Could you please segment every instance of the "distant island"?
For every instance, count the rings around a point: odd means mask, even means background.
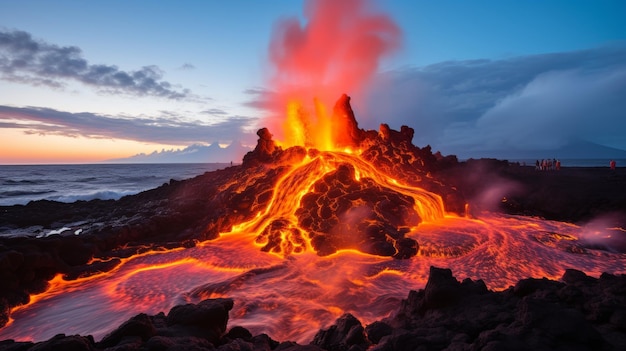
[[[550,148],[536,149],[521,148],[517,149],[513,148],[486,150],[473,152],[471,157],[476,158],[492,158],[513,160],[554,158],[561,159],[626,159],[626,150],[619,149],[580,139],[573,139],[561,146],[551,149]],[[459,152],[455,154],[462,159],[467,158],[466,152]]]
[[[169,150],[155,151],[149,154],[142,153],[129,157],[106,160],[107,163],[205,163],[209,162],[214,163],[227,163],[231,162],[240,163],[244,155],[253,149],[244,146],[239,142],[234,142],[226,147],[221,147],[217,141],[209,145],[193,144],[181,150]]]

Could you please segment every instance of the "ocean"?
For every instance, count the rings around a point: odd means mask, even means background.
[[[192,178],[203,173],[227,167],[230,164],[216,163],[195,163],[193,164],[83,164],[61,165],[0,165],[0,206],[26,204],[30,201],[43,199],[64,202],[73,202],[79,200],[106,199],[118,199],[126,195],[131,195],[160,186],[171,179],[180,180]]]

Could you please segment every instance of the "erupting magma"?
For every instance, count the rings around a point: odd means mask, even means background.
[[[183,302],[197,302],[206,298],[229,297],[236,301],[228,324],[245,326],[254,334],[266,333],[276,340],[310,341],[315,333],[348,311],[365,324],[385,318],[412,289],[424,288],[430,266],[450,267],[458,279],[482,279],[490,289],[503,289],[526,277],[560,278],[568,267],[598,276],[603,272],[624,273],[625,255],[586,247],[580,243],[584,229],[573,224],[491,213],[467,216],[466,201],[452,184],[446,184],[431,175],[438,162],[429,147],[421,149],[412,144],[413,130],[407,126],[396,132],[383,124],[378,131],[359,129],[347,96],[343,95],[334,106],[329,100],[344,92],[354,92],[361,88],[377,69],[381,58],[399,48],[400,30],[388,17],[372,12],[363,0],[308,2],[306,15],[310,22],[304,27],[295,20],[287,20],[278,25],[269,54],[275,70],[270,83],[272,91],[262,105],[273,114],[259,131],[258,147],[243,159],[238,178],[219,185],[224,194],[241,198],[241,205],[228,214],[228,227],[215,239],[197,243],[194,247],[148,252],[126,258],[112,271],[68,282],[57,276],[45,293],[32,297],[30,304],[13,309],[11,322],[0,331],[0,338],[44,340],[58,333],[92,335],[98,339],[138,312],[157,314]]]

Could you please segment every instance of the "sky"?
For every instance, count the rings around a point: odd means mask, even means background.
[[[65,163],[87,163],[202,144],[238,142],[253,147],[269,112],[262,100],[276,90],[277,65],[270,51],[285,22],[304,29],[313,21],[309,9],[318,2],[286,0],[259,1],[245,0],[217,1],[132,1],[25,0],[0,2],[0,164]],[[356,87],[344,85],[351,100],[360,127],[375,130],[382,122],[397,130],[403,124],[415,128],[414,144],[466,158],[526,150],[552,150],[578,140],[626,151],[626,1],[451,1],[401,0],[377,1],[346,0],[337,10],[347,12],[358,7],[386,18],[398,29],[398,41],[373,62],[375,71]],[[330,36],[315,53],[321,55],[349,39]]]

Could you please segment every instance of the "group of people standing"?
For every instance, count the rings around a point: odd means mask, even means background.
[[[557,170],[557,171],[561,169],[561,161],[556,159],[544,159],[540,160],[536,160],[535,166],[535,170],[546,171]],[[609,166],[611,170],[615,170],[616,168],[616,161],[612,159],[609,163]]]
[[[554,159],[542,159],[541,161],[536,159],[535,170],[547,171],[550,170],[560,170],[561,166],[561,164],[560,160]]]

